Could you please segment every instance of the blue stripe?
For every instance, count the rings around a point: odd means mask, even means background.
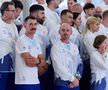
[[[13,62],[11,57],[8,53],[5,57],[4,55],[3,61],[1,58],[0,61],[0,71],[11,71],[13,68]]]
[[[106,86],[106,81],[104,77],[101,81],[101,84],[98,80],[97,84],[95,81],[91,86],[91,90],[105,90]]]
[[[79,86],[74,88],[70,88],[62,86],[58,86],[58,84],[55,89],[56,90],[79,90]]]
[[[14,79],[15,81],[15,73],[11,73],[13,72],[9,73],[10,72],[6,73],[1,73],[0,71],[0,90],[15,90]]]
[[[33,85],[29,84],[24,84],[26,85],[15,85],[16,90],[40,90],[40,84]]]

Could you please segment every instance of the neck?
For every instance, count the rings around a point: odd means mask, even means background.
[[[33,39],[34,35],[35,34],[31,34],[25,33],[25,35],[31,39]]]
[[[2,15],[2,20],[6,23],[11,24],[12,20],[9,20],[7,17],[3,16]]]
[[[69,42],[69,40],[63,40],[61,39],[62,42],[66,44],[70,43]]]
[[[102,21],[102,24],[106,27],[108,27],[108,22]]]
[[[56,9],[51,5],[50,5],[47,7],[53,11]]]
[[[89,30],[93,33],[96,31],[93,30]]]

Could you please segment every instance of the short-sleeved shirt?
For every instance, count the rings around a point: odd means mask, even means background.
[[[37,58],[39,54],[42,54],[40,46],[38,41],[35,36],[33,39],[31,39],[25,35],[23,35],[17,40],[16,47],[16,66],[15,71],[16,69],[15,78],[15,84],[39,84],[38,75],[38,68],[36,67],[31,67],[27,66],[24,60],[21,56],[22,53],[29,52],[33,57]]]

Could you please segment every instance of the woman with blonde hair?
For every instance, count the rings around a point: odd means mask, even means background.
[[[92,63],[93,59],[91,60],[91,54],[96,51],[96,48],[93,47],[94,40],[97,35],[97,33],[96,32],[98,32],[99,29],[100,21],[98,18],[92,16],[87,19],[86,26],[85,26],[85,33],[84,33],[84,37],[83,37],[84,44],[90,57],[90,69],[91,69],[91,73],[90,74],[91,74],[91,83],[92,85],[95,85],[93,84],[95,82],[95,84],[98,82],[96,81],[96,77],[93,76],[95,74],[92,74],[94,72],[94,69],[91,64]],[[93,88],[91,90],[97,90]],[[100,89],[100,90],[102,90]],[[98,58],[97,58],[98,59]],[[95,78],[95,79],[94,78]],[[98,90],[98,89],[97,89]]]
[[[94,32],[97,32],[99,29],[100,22],[98,18],[92,16],[88,18],[86,24],[85,29],[84,38],[83,36],[85,46],[89,55],[95,50],[93,46],[94,38],[96,37],[96,33]]]

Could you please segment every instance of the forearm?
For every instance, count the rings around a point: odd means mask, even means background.
[[[25,53],[21,54],[21,55],[25,62],[27,66],[31,67],[35,67],[40,63],[39,59],[32,56],[28,53]]]

